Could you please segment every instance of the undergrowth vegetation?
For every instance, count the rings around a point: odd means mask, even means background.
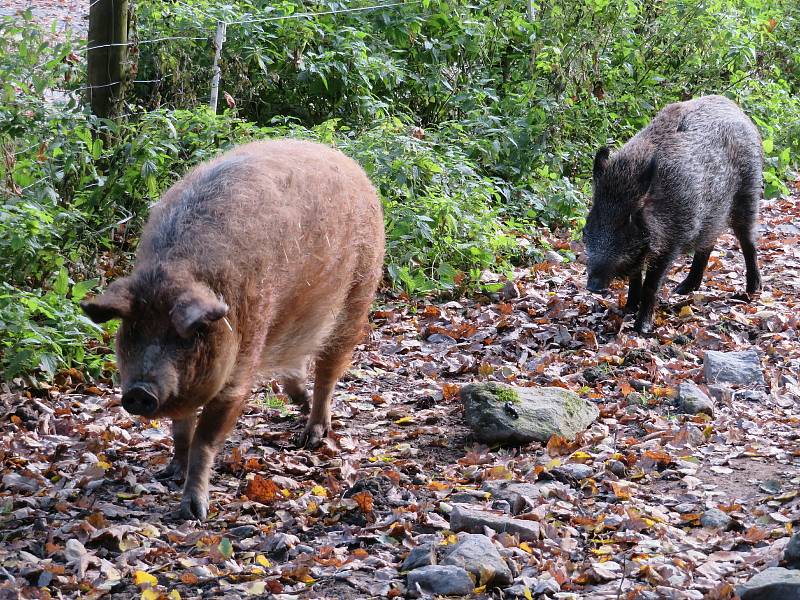
[[[76,301],[126,271],[150,205],[190,167],[243,140],[290,135],[334,144],[363,164],[383,196],[387,229],[387,284],[407,294],[481,289],[482,272],[507,273],[513,264],[538,261],[542,248],[537,235],[543,229],[560,230],[566,237],[581,226],[590,189],[591,158],[599,144],[620,145],[667,103],[709,93],[723,93],[738,101],[757,123],[765,140],[767,198],[786,192],[785,180],[800,158],[800,10],[794,1],[738,0],[577,0],[532,3],[497,1],[426,0],[379,10],[276,19],[305,12],[328,13],[345,7],[338,3],[241,1],[229,5],[203,0],[175,3],[137,1],[130,79],[155,81],[127,87],[125,115],[111,122],[91,116],[80,91],[85,84],[85,40],[56,40],[27,20],[0,19],[0,195],[0,365],[6,377],[39,372],[47,378],[70,366],[100,377],[110,371],[110,330],[95,326],[81,314]],[[206,108],[211,68],[211,43],[217,18],[230,22],[222,52],[223,113],[215,115]],[[347,8],[369,6],[357,0]]]

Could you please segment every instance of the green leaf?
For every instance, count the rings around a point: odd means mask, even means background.
[[[90,290],[99,284],[99,279],[92,279],[75,283],[72,288],[72,297],[74,301],[78,302],[83,299]]]
[[[218,549],[221,555],[227,560],[231,558],[233,554],[233,547],[231,542],[229,538],[223,537],[218,546]]]
[[[62,296],[66,296],[69,290],[69,278],[68,274],[67,269],[62,267],[58,273],[55,280],[53,284],[53,290],[57,295]]]

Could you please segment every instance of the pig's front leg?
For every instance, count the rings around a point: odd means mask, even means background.
[[[242,410],[246,397],[245,393],[238,391],[236,394],[222,393],[204,407],[197,424],[189,451],[188,469],[181,504],[181,514],[184,518],[204,520],[208,512],[208,486],[215,456],[235,424]]]
[[[159,479],[165,480],[172,479],[177,481],[181,481],[185,478],[188,462],[189,450],[197,420],[196,414],[193,414],[189,417],[172,420],[172,430],[174,446],[174,454],[172,459],[168,465],[155,476]]]
[[[658,293],[668,270],[675,260],[676,253],[668,253],[664,255],[652,258],[649,263],[642,287],[638,313],[634,325],[634,331],[646,334],[653,332],[653,314],[657,303]]]

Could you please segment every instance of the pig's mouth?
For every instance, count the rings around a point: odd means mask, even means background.
[[[605,275],[590,274],[587,279],[587,289],[591,292],[599,294],[605,294],[608,290],[609,285],[613,277],[603,276]]]
[[[157,411],[159,407],[158,397],[153,392],[149,385],[143,384],[136,384],[122,394],[122,406],[128,412],[134,415],[138,415],[148,417],[153,416]]]
[[[590,279],[587,283],[587,288],[590,292],[600,294],[605,294],[608,290],[608,283],[600,280],[594,279]]]

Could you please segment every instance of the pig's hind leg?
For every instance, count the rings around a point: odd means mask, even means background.
[[[196,414],[193,414],[189,417],[172,420],[172,429],[174,448],[174,452],[173,457],[166,467],[155,476],[159,479],[181,481],[185,478],[188,464],[189,450],[192,440],[197,419]]]
[[[746,291],[748,295],[753,294],[761,289],[761,278],[757,262],[756,237],[756,227],[760,189],[749,192],[741,192],[735,196],[730,217],[731,226],[738,241],[746,264]]]
[[[293,404],[299,406],[304,414],[308,413],[310,408],[311,400],[310,396],[306,388],[307,375],[305,365],[302,368],[288,372],[282,375],[281,380],[282,389],[289,397]]]
[[[373,295],[366,287],[357,287],[348,297],[328,342],[315,361],[315,378],[311,409],[306,426],[297,439],[297,445],[309,448],[317,448],[331,429],[331,403],[334,389],[338,380],[350,364],[354,347],[359,343],[363,335]]]
[[[685,295],[690,293],[699,289],[708,262],[713,248],[706,250],[696,250],[694,254],[690,270],[686,278],[675,288],[674,292],[681,295]]]
[[[189,451],[189,460],[181,507],[181,514],[184,518],[204,520],[208,512],[208,487],[215,457],[239,417],[249,393],[249,380],[247,385],[238,385],[224,390],[203,408],[196,427]]]

